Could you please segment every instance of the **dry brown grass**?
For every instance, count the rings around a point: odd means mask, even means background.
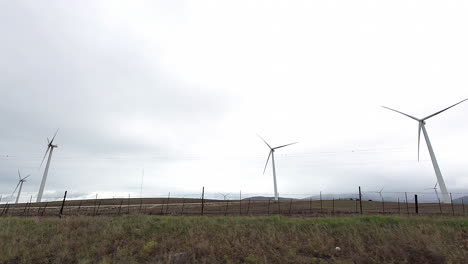
[[[468,255],[468,220],[463,218],[393,217],[376,216],[327,218],[240,217],[171,217],[149,216],[129,216],[125,217],[70,217],[61,219],[55,218],[0,218],[0,263],[467,263]],[[341,247],[341,251],[334,250],[337,246]]]

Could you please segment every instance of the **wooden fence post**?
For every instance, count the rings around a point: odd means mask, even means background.
[[[292,205],[293,199],[290,200],[289,213],[287,214],[291,215],[292,207]]]
[[[385,204],[383,196],[382,198],[382,204],[383,214],[385,214]]]
[[[415,203],[415,211],[417,215],[419,213],[418,202],[418,198],[417,194],[414,195]]]
[[[170,192],[169,192],[167,200],[166,209],[166,213],[164,214],[168,214],[169,207],[170,201]]]
[[[322,193],[320,190],[320,211],[322,215],[323,213],[323,202],[322,197]]]
[[[242,215],[242,197],[241,192],[240,190],[239,203],[239,214]]]
[[[202,192],[202,199],[201,203],[202,201],[201,206],[201,214],[203,217],[204,213],[204,187],[203,185]]]
[[[335,199],[333,196],[332,201],[332,215],[334,215],[335,211]]]
[[[400,200],[398,196],[398,214],[400,214]]]
[[[226,205],[224,215],[225,217],[227,214],[229,204],[229,200],[226,200]]]
[[[462,205],[463,215],[465,215],[465,208],[464,199],[462,196]]]
[[[77,215],[79,215],[80,209],[82,204],[82,200],[81,199],[77,210]]]
[[[313,213],[312,212],[312,199],[310,196],[309,201],[309,214]]]
[[[249,215],[250,207],[251,199],[249,198],[248,202],[247,215]]]
[[[272,199],[268,198],[268,205],[267,210],[267,214],[270,215],[270,206],[271,200]]]
[[[99,201],[96,212],[95,216],[96,215],[98,215],[99,209],[102,201]]]
[[[452,193],[450,193],[451,206],[452,210],[452,214],[454,217],[455,214],[453,201],[452,197]]]
[[[64,207],[67,194],[67,192],[66,190],[64,196],[61,207],[59,214],[59,217],[62,217],[63,213],[63,209]]]
[[[407,192],[405,192],[405,198],[406,204],[407,214],[409,215],[410,214],[409,209],[408,200],[407,196]]]
[[[118,214],[119,216],[121,212],[122,203],[123,205],[123,201],[122,199],[119,207]]]
[[[361,188],[359,185],[359,196],[360,210],[360,214],[363,215],[362,199],[362,197]]]
[[[185,198],[184,196],[181,210],[181,214],[183,215],[184,213],[185,199]]]
[[[48,203],[47,201],[42,211],[41,216],[44,216]]]

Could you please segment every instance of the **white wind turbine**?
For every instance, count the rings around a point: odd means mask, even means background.
[[[437,187],[438,183],[436,182],[435,186],[432,188],[427,188],[427,190],[432,189],[430,190],[434,190],[438,201],[440,201],[439,196],[437,191]]]
[[[381,190],[375,193],[378,193],[382,201],[383,201],[383,199],[382,192],[384,188],[385,187],[381,188]]]
[[[412,116],[396,110],[383,106],[382,107],[401,114],[415,120],[419,123],[418,134],[418,162],[419,158],[420,140],[421,131],[422,129],[425,139],[435,172],[437,179],[438,184],[439,184],[442,196],[442,201],[445,203],[450,203],[450,198],[443,178],[438,164],[431,144],[429,138],[428,134],[425,127],[426,122],[425,121],[465,101],[468,100],[468,98],[455,104],[435,113],[421,119]]]
[[[270,155],[272,159],[273,178],[274,185],[274,189],[275,199],[277,202],[279,199],[277,188],[276,173],[274,155],[274,151],[277,149],[281,148],[298,143],[299,142],[296,142],[272,148],[263,138],[258,135],[263,142],[267,145],[270,150],[269,155],[266,162],[263,174],[265,173],[269,161]]]
[[[15,204],[17,204],[19,200],[20,197],[23,184],[26,180],[24,180],[30,176],[30,175],[25,176],[27,177],[21,178],[21,176],[19,169],[18,172],[19,181],[15,189],[12,194],[12,197],[18,188],[19,186],[19,188]]]
[[[48,152],[49,154],[47,162],[42,179],[41,183],[36,202],[41,202],[42,197],[46,181],[50,164],[52,155],[54,148],[57,148],[58,146],[53,144],[53,142],[58,132],[58,129],[50,142],[49,139],[47,139],[48,143],[47,149],[43,158],[41,165],[41,167],[47,155]]]

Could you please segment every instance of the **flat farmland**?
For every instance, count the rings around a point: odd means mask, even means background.
[[[195,216],[199,215],[208,216],[258,216],[281,215],[291,216],[360,215],[362,210],[362,215],[437,215],[466,216],[465,204],[457,204],[419,203],[417,207],[415,203],[393,202],[364,201],[360,202],[355,200],[287,200],[278,201],[266,200],[207,200],[183,198],[132,198],[130,199],[97,199],[81,200],[59,201],[35,203],[11,204],[12,205],[2,204],[0,208],[1,217],[12,216],[58,216],[62,210],[62,216],[74,216],[78,215],[89,216],[112,216],[133,214],[150,215]]]

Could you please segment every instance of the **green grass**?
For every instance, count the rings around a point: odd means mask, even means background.
[[[72,217],[63,219],[53,218],[0,218],[0,263],[466,263],[468,256],[468,220],[461,218],[440,218],[418,217],[412,218],[375,216],[367,217],[314,218],[252,217],[179,217],[130,216],[126,217]],[[343,250],[336,251],[337,246]]]

